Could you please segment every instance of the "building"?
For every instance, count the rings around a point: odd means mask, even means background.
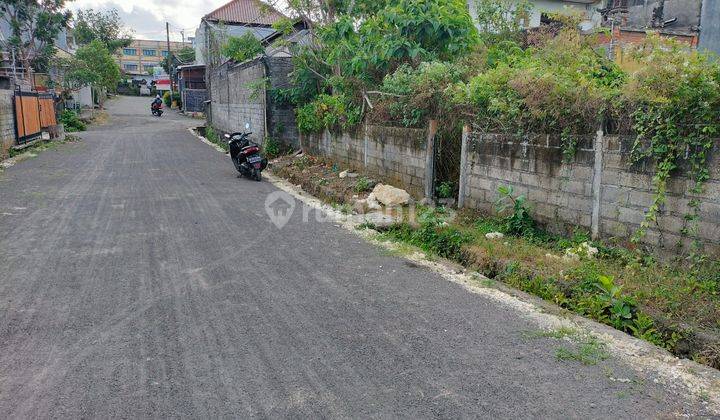
[[[155,68],[160,67],[162,62],[168,55],[167,41],[151,40],[143,40],[135,39],[129,46],[118,51],[116,55],[116,61],[124,72],[129,75],[136,76],[145,76],[154,74]],[[170,51],[176,52],[186,47],[191,48],[192,44],[188,42],[178,42],[170,41]]]
[[[614,46],[642,42],[649,32],[657,33],[661,36],[674,39],[693,48],[698,48],[720,53],[720,2],[713,0],[608,0],[607,7],[602,11],[605,18],[605,26],[612,28],[612,41]]]
[[[177,68],[178,72],[178,87],[181,98],[183,111],[188,112],[205,112],[205,103],[208,98],[206,86],[205,65],[182,65]]]
[[[196,64],[203,64],[214,66],[221,64],[223,58],[219,52],[222,45],[228,37],[239,37],[250,31],[257,39],[262,40],[271,37],[277,33],[271,26],[275,23],[287,17],[267,4],[257,0],[233,0],[228,3],[209,13],[202,18],[195,36],[194,44],[195,48]]]
[[[600,26],[602,22],[602,16],[599,10],[605,5],[605,0],[530,0],[529,2],[532,7],[530,14],[524,22],[524,26],[529,29],[539,27],[546,20],[548,15],[552,13],[576,13],[582,15],[581,29],[587,31],[591,30]],[[477,9],[478,0],[467,0],[469,12],[476,22],[478,18]]]

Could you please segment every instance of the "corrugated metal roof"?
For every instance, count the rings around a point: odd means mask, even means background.
[[[213,11],[206,15],[205,19],[229,23],[233,23],[255,25],[271,25],[281,19],[286,17],[275,9],[265,3],[258,0],[233,0],[228,3]]]

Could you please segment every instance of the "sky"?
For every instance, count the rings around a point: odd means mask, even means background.
[[[92,8],[96,10],[106,10],[115,8],[127,27],[134,30],[134,39],[153,39],[162,40],[166,39],[165,30],[165,22],[170,22],[170,40],[175,41],[181,41],[181,35],[180,31],[184,31],[186,38],[193,35],[200,22],[200,18],[230,0],[75,0],[68,3],[68,8],[74,12],[80,9]]]

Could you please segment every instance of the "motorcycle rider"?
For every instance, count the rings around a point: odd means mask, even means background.
[[[154,109],[158,109],[160,108],[162,104],[162,100],[160,95],[158,93],[150,106]]]

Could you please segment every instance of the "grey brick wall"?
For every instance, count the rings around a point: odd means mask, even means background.
[[[629,137],[605,136],[598,139],[593,136],[578,137],[578,152],[570,164],[563,162],[559,139],[549,136],[532,136],[520,139],[512,136],[472,132],[468,138],[465,196],[465,206],[493,213],[498,189],[501,185],[513,186],[516,194],[525,194],[533,207],[533,216],[551,231],[566,234],[576,227],[593,228],[593,210],[597,210],[596,228],[600,236],[628,240],[640,226],[653,199],[652,168],[648,163],[631,165],[629,161],[630,150],[634,139]],[[681,242],[686,248],[690,241],[679,234],[684,225],[684,216],[690,212],[689,201],[694,198],[701,200],[699,238],[714,252],[720,251],[720,169],[716,157],[707,162],[712,169],[712,179],[706,183],[704,193],[696,196],[689,193],[693,183],[682,174],[675,176],[669,184],[668,200],[656,226],[641,240],[646,244],[672,250]],[[594,187],[593,182],[596,176],[600,178]],[[596,167],[596,156],[601,160]]]
[[[293,66],[290,58],[264,57],[238,64],[226,64],[209,72],[210,95],[211,103],[208,119],[215,128],[224,132],[243,131],[246,123],[250,124],[254,140],[260,143],[267,137],[274,137],[286,144],[298,147],[299,141],[295,118],[294,108],[274,102],[270,89],[289,87],[288,73],[292,72]],[[254,89],[266,76],[270,84],[265,89]],[[265,131],[266,123],[267,116],[267,134]]]
[[[427,142],[425,130],[368,125],[353,132],[333,133],[327,130],[320,134],[300,135],[303,150],[314,155],[326,156],[340,164],[379,177],[382,181],[405,189],[417,199],[424,198],[424,183],[427,176],[426,171]]]
[[[273,95],[268,94],[268,115],[270,136],[274,137],[284,144],[293,146],[295,148],[300,147],[299,136],[296,121],[294,108],[286,104],[279,103],[273,99]],[[291,57],[266,57],[265,60],[267,64],[267,75],[270,80],[270,90],[288,88],[292,85],[289,76],[294,69]]]
[[[13,100],[13,96],[14,94],[12,90],[0,90],[0,156],[13,145],[15,144],[15,126]]]
[[[264,94],[253,95],[252,86],[264,78],[264,66],[260,59],[251,61],[236,65],[224,65],[212,71],[210,75],[210,93],[212,102],[210,119],[212,126],[223,132],[231,132],[244,131],[246,122],[250,124],[250,129],[253,133],[253,138],[260,143],[265,137]]]

